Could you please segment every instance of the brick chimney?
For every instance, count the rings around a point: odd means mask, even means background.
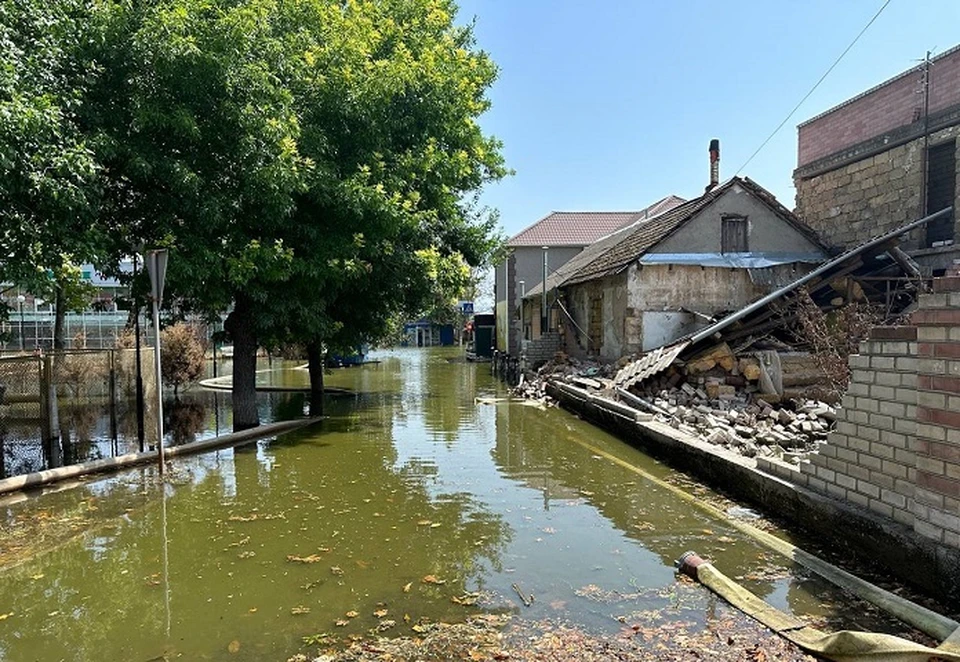
[[[719,166],[720,154],[719,139],[711,139],[709,146],[710,170],[710,178],[708,186],[705,188],[705,192],[709,192],[719,184]]]

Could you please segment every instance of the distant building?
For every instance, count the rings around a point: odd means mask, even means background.
[[[798,166],[794,173],[796,192],[796,213],[830,244],[847,248],[912,221],[960,202],[960,181],[958,177],[960,122],[960,45],[930,60],[886,81],[805,122],[798,126]],[[927,271],[937,276],[959,259],[957,212],[914,232],[901,246]]]
[[[598,239],[638,220],[656,215],[685,202],[682,198],[670,195],[639,211],[615,212],[572,212],[554,211],[508,240],[509,258],[495,267],[495,310],[497,321],[497,346],[501,351],[506,350],[508,319],[512,322],[509,327],[510,353],[517,353],[522,339],[528,339],[540,336],[540,316],[531,314],[521,320],[518,316],[520,300],[524,291],[530,291],[543,281],[544,262],[549,275]]]

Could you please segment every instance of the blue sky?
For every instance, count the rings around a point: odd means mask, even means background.
[[[460,0],[460,22],[476,16],[478,44],[498,63],[502,73],[490,94],[494,108],[481,119],[485,130],[503,140],[506,160],[517,174],[486,189],[481,200],[500,210],[503,229],[510,236],[553,210],[637,210],[670,193],[690,198],[702,193],[708,177],[707,144],[712,137],[721,139],[721,180],[731,177],[812,86],[882,5],[884,0],[686,0],[668,1],[608,0]],[[894,0],[805,104],[743,172],[769,189],[788,207],[794,207],[792,172],[796,166],[796,124],[914,65],[927,49],[942,52],[960,42],[960,0]]]

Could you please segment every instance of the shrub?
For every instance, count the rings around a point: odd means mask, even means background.
[[[161,333],[161,371],[164,382],[173,385],[176,396],[181,386],[195,381],[203,374],[205,357],[204,345],[195,328],[185,323],[178,323],[164,329]]]

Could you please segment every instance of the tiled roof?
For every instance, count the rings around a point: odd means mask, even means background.
[[[611,212],[565,212],[555,211],[525,229],[508,241],[508,246],[586,246],[620,228],[643,218],[653,216],[682,203],[684,199],[670,195],[639,211]]]
[[[773,195],[748,178],[735,177],[698,198],[691,200],[648,219],[640,219],[595,242],[559,268],[547,280],[547,290],[565,285],[583,282],[617,273],[666,238],[736,184],[749,191],[775,213],[816,245],[826,249],[813,231],[777,201]],[[538,294],[542,290],[538,286],[527,292],[527,296]]]

